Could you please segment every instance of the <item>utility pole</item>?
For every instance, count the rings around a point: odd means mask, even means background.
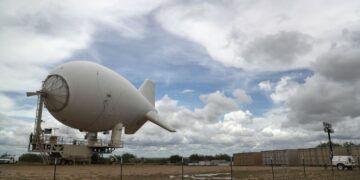
[[[184,179],[184,160],[183,156],[181,161],[182,171],[182,180]]]
[[[334,129],[333,129],[331,124],[326,122],[323,122],[324,130],[324,132],[328,134],[329,144],[329,154],[330,164],[332,168],[332,173],[333,171],[332,161],[333,157],[333,151],[331,139],[330,133],[334,133]]]

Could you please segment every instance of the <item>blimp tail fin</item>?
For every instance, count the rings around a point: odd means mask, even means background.
[[[176,132],[176,130],[175,130],[162,121],[162,120],[158,115],[156,111],[149,111],[146,115],[145,117],[150,121],[167,130],[170,132]]]
[[[125,127],[125,134],[133,134],[139,130],[143,125],[144,124],[146,123],[147,119],[143,118],[145,119],[143,119],[135,124],[134,125],[130,125]]]
[[[147,79],[147,81],[146,79],[140,87],[139,90],[142,95],[154,106],[155,106],[155,83],[152,81]]]

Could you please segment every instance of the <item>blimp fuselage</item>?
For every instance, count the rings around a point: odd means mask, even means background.
[[[61,65],[50,73],[44,82],[42,90],[45,95],[44,103],[50,113],[59,121],[66,125],[83,131],[94,132],[105,131],[113,129],[115,125],[121,123],[125,128],[125,134],[133,134],[148,120],[168,130],[173,132],[174,130],[166,125],[157,114],[154,105],[155,84],[149,80],[145,80],[141,87],[137,89],[126,79],[112,70],[98,64],[86,61],[73,61]]]

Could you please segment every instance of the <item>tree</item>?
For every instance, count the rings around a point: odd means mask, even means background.
[[[346,147],[355,146],[355,144],[351,142],[345,142],[343,145],[343,147]]]
[[[42,162],[42,159],[40,155],[36,154],[28,153],[24,153],[26,154],[22,154],[19,158],[19,161],[22,162]]]
[[[214,159],[219,160],[225,160],[230,161],[230,156],[226,154],[219,154],[215,155]]]
[[[178,163],[182,161],[182,157],[178,155],[172,155],[172,157],[171,155],[169,159],[171,163]]]
[[[1,158],[5,158],[11,156],[11,155],[7,153],[3,153],[0,157]]]
[[[123,163],[134,163],[136,160],[136,156],[133,154],[129,153],[125,153],[122,155]],[[121,156],[118,157],[119,161],[120,161]]]
[[[350,155],[351,155],[351,147],[354,146],[355,146],[355,144],[351,142],[345,142],[343,145],[344,148],[345,146],[347,154]]]
[[[315,147],[329,147],[329,142],[325,142],[327,143],[321,143]],[[332,142],[332,147],[341,147],[341,145],[337,143]]]
[[[200,156],[202,155],[197,154],[193,154],[189,156],[190,163],[191,162],[198,162],[202,160],[204,158]]]
[[[204,160],[209,161],[214,160],[214,157],[211,155],[205,155],[204,158]]]
[[[166,164],[168,162],[168,158],[142,158],[143,160],[142,162],[145,164]]]

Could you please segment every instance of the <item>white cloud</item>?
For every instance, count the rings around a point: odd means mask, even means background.
[[[2,94],[0,94],[0,112],[12,110],[10,109],[14,108],[15,102],[14,104],[13,99],[12,101],[9,97]]]
[[[290,65],[299,60],[298,58],[311,52],[312,48],[312,38],[309,36],[301,33],[295,32],[287,32],[282,31],[278,33],[273,35],[268,35],[264,37],[258,38],[254,40],[248,44],[244,51],[240,52],[244,59],[250,63],[260,67],[266,66],[270,64],[286,65]]]
[[[0,80],[2,84],[0,91],[9,91],[22,92],[32,90],[37,90],[40,86],[41,81],[45,79],[49,69],[55,65],[69,58],[77,51],[87,48],[93,41],[93,37],[95,33],[103,28],[108,28],[113,30],[120,35],[129,38],[142,38],[145,32],[144,21],[137,19],[158,7],[164,1],[157,1],[151,2],[142,0],[136,1],[75,1],[58,1],[54,2],[50,1],[0,1],[0,70],[2,73]]]
[[[278,103],[286,102],[290,96],[294,95],[296,92],[297,88],[299,85],[297,82],[293,81],[291,77],[285,76],[286,77],[282,77],[280,81],[276,83],[275,88],[274,86],[274,91],[270,96],[273,101],[273,102]]]
[[[186,89],[184,90],[180,93],[186,94],[187,93],[191,93],[195,91],[191,89]]]
[[[251,113],[248,111],[242,111],[238,109],[238,99],[228,97],[216,90],[216,92],[202,95],[199,98],[203,101],[204,105],[202,108],[198,108],[191,110],[185,107],[178,105],[178,102],[166,96],[156,102],[156,106],[162,118],[175,128],[178,132],[171,134],[165,131],[159,131],[159,127],[150,123],[146,123],[144,127],[135,135],[126,137],[126,141],[135,142],[138,144],[147,144],[166,146],[173,146],[176,144],[180,144],[190,149],[195,145],[200,145],[199,149],[203,148],[206,146],[216,147],[225,144],[230,144],[236,141],[239,136],[252,136],[254,131],[242,125],[251,124]],[[211,138],[208,134],[212,134]]]
[[[126,141],[137,147],[133,144],[150,146],[152,150],[160,150],[160,148],[165,146],[167,150],[172,149],[179,144],[183,149],[185,154],[197,153],[202,152],[206,149],[211,149],[211,153],[217,152],[218,148],[223,152],[256,151],[270,149],[302,147],[306,146],[309,147],[317,145],[321,138],[319,135],[323,132],[317,132],[298,127],[283,127],[282,124],[288,121],[287,115],[290,113],[289,108],[281,107],[271,110],[262,116],[258,117],[254,117],[250,111],[230,107],[222,111],[223,116],[215,115],[209,115],[204,117],[204,110],[208,113],[219,114],[219,112],[214,112],[210,109],[226,104],[231,104],[237,100],[225,96],[219,91],[205,95],[199,97],[208,97],[204,101],[204,106],[193,111],[185,107],[179,105],[177,101],[170,98],[169,96],[165,96],[155,103],[160,114],[166,121],[177,129],[177,133],[169,134],[165,131],[159,131],[159,127],[150,123],[146,123],[144,127],[135,135],[126,137]],[[211,106],[208,104],[218,104]],[[134,147],[130,147],[134,152]],[[212,118],[211,120],[206,118]]]
[[[247,95],[245,91],[241,89],[236,89],[233,93],[233,95],[236,99],[237,97],[238,102],[244,104],[248,104],[252,102],[252,98],[248,95]]]
[[[259,88],[265,91],[268,91],[272,90],[272,85],[270,81],[263,81],[258,84]]]
[[[30,91],[35,91],[41,88],[41,82],[45,79],[48,72],[47,69],[42,66],[27,64],[29,65],[11,64],[12,65],[5,64],[1,64],[0,66],[0,70],[2,73],[0,77],[1,83],[2,83],[0,87],[0,92],[14,92],[21,93],[25,95],[25,92]]]
[[[222,93],[218,91],[215,92],[210,94],[204,95],[200,95],[200,100],[205,104],[204,108],[199,109],[195,109],[195,112],[196,116],[204,120],[203,124],[204,123],[214,123],[218,122],[220,117],[226,112],[236,110],[238,107],[237,101],[228,97],[227,97]]]
[[[176,35],[186,38],[203,46],[214,60],[221,63],[226,66],[242,68],[248,70],[282,70],[292,68],[309,67],[311,62],[314,62],[316,56],[323,52],[337,39],[339,31],[358,20],[358,16],[356,7],[359,2],[353,1],[350,3],[340,3],[324,1],[279,1],[275,2],[263,1],[250,2],[244,1],[229,1],[223,2],[196,1],[194,2],[174,2],[159,10],[156,15],[157,19],[166,30]],[[256,48],[264,47],[262,53],[266,58],[261,58],[245,55],[249,46]],[[313,37],[312,42],[303,41],[303,37]],[[287,63],[279,63],[279,58],[271,58],[274,54]],[[258,42],[256,46],[251,46],[255,41]],[[259,52],[252,55],[259,55]],[[327,8],[327,12],[322,10]],[[306,55],[311,49],[311,53]],[[289,49],[291,53],[287,52]]]
[[[233,111],[228,113],[224,115],[224,122],[234,122],[238,124],[249,124],[253,122],[252,119],[253,118],[251,112],[247,110],[248,111],[244,111],[240,110],[238,111]]]
[[[345,39],[351,43],[345,43],[341,46],[331,48],[328,52],[319,57],[314,64],[315,75],[306,79],[305,83],[300,86],[298,86],[294,94],[289,99],[287,104],[291,111],[289,115],[289,122],[285,123],[284,126],[289,126],[299,124],[305,125],[309,128],[315,130],[322,129],[319,127],[315,128],[313,124],[319,124],[324,121],[342,125],[352,119],[354,124],[358,124],[358,117],[360,116],[359,105],[360,94],[359,94],[358,90],[360,86],[359,80],[360,74],[358,73],[360,53],[358,45],[352,42],[357,40],[357,38],[353,39]],[[343,129],[341,133],[345,133]]]

